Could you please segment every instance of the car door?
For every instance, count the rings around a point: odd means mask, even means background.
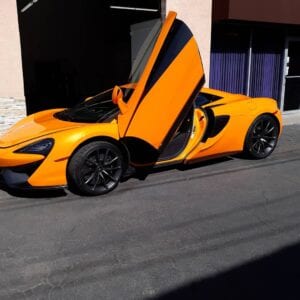
[[[163,25],[144,69],[136,85],[136,87],[126,106],[118,116],[119,133],[121,138],[132,138],[141,140],[155,149],[160,151],[172,136],[180,123],[193,105],[193,101],[204,82],[204,75],[201,58],[199,52],[195,39],[186,24],[176,18],[176,13],[170,12]]]

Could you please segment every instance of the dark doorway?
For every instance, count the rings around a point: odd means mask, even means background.
[[[37,1],[25,0],[17,0],[21,41],[25,94],[28,114],[48,108],[72,106],[86,97],[108,88],[115,84],[126,83],[130,72],[131,64],[131,48],[130,25],[160,17],[161,13],[160,0],[150,0],[146,1],[130,0],[125,1],[119,0],[41,0]],[[142,10],[130,9],[137,7],[146,9]]]
[[[296,39],[289,39],[287,43],[287,51],[285,77],[285,89],[284,104],[283,108],[285,111],[292,110],[296,110],[300,109],[300,51],[300,38]]]

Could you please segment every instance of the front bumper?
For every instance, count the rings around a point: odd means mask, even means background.
[[[3,186],[11,188],[31,188],[31,186],[28,182],[29,177],[36,171],[39,166],[40,166],[41,162],[36,162],[24,165],[15,167],[10,167],[0,168],[0,184]]]
[[[36,189],[45,188],[55,188],[60,186],[66,186],[66,169],[68,156],[61,158],[60,152],[62,152],[60,148],[57,149],[53,148],[47,156],[39,154],[35,154],[15,153],[22,145],[15,146],[6,148],[0,147],[0,185],[13,188],[32,188]]]

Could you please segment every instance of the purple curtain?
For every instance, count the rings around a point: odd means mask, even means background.
[[[245,85],[247,72],[246,71],[247,60],[247,56],[245,52],[236,52],[212,52],[211,57],[211,63],[210,70],[211,74],[210,79],[210,87],[234,93],[245,93]]]
[[[264,36],[259,36],[261,35],[254,36],[253,45],[253,52],[251,62],[251,67],[250,86],[249,95],[253,97],[271,97],[280,100],[281,82],[282,67],[283,51],[283,41],[279,43],[267,37],[266,33]]]
[[[222,25],[213,29],[212,40],[210,75],[210,87],[236,93],[247,94],[248,77],[250,40],[251,38],[250,29],[240,28],[237,26],[228,26]],[[259,28],[253,30],[251,66],[250,72],[249,91],[249,95],[253,97],[271,97],[279,100],[281,89],[281,78],[283,54],[284,44],[283,46],[284,37],[279,33],[275,38],[271,29],[263,29]]]
[[[228,26],[216,26],[213,28],[212,37],[211,62],[210,69],[210,87],[234,93],[245,93],[246,91],[248,57],[249,39],[249,31],[240,28]]]

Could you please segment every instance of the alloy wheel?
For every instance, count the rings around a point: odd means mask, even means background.
[[[124,167],[123,158],[122,154],[118,147],[108,142],[96,141],[82,147],[71,159],[68,169],[68,182],[70,187],[82,194],[91,195],[98,195],[107,193],[114,189],[118,184],[122,175]]]
[[[279,130],[278,124],[275,119],[271,116],[267,115],[262,115],[257,119],[249,129],[246,141],[246,151],[251,157],[256,158],[264,158],[271,154],[275,148],[278,140]]]

